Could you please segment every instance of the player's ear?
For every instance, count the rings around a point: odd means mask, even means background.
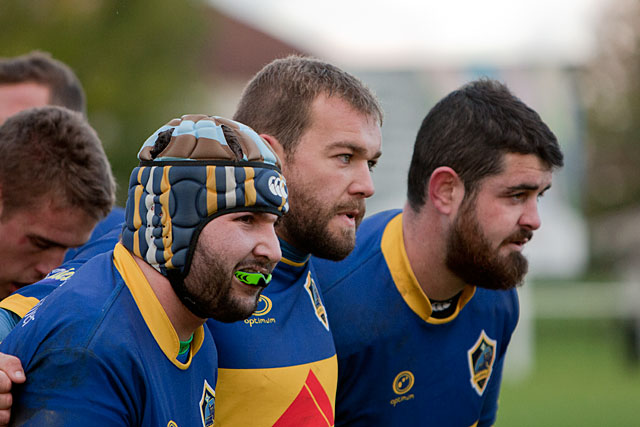
[[[456,172],[451,167],[442,166],[434,170],[430,178],[428,188],[428,199],[438,211],[445,215],[455,215],[460,204],[464,197],[464,184]]]
[[[267,142],[274,151],[279,158],[283,165],[284,166],[285,159],[283,146],[280,143],[277,138],[271,135],[267,134],[260,134],[260,138],[261,137],[267,141]]]

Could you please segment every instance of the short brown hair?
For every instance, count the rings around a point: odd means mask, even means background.
[[[30,207],[39,202],[45,197],[50,198],[61,207],[77,207],[96,219],[100,219],[109,213],[115,201],[115,184],[109,164],[98,136],[82,115],[62,107],[48,106],[44,107],[28,109],[11,116],[0,128],[0,199],[2,203],[2,217],[9,216],[20,209]]]
[[[337,96],[350,104],[355,110],[372,117],[382,126],[383,116],[382,110],[374,94],[357,78],[333,65],[314,58],[294,55],[272,61],[254,76],[245,89],[233,119],[252,127],[258,133],[270,134],[277,138],[287,154],[292,154],[301,136],[309,125],[311,103],[320,95]]]
[[[550,169],[563,166],[563,156],[556,137],[536,112],[511,93],[507,86],[495,80],[483,78],[471,82],[450,93],[437,103],[425,117],[417,134],[408,175],[408,202],[415,212],[426,203],[428,183],[434,170],[441,166],[449,166],[459,175],[465,185],[465,197],[473,197],[480,183],[484,178],[501,173],[504,166],[503,160],[505,153],[534,154]]]
[[[65,64],[55,59],[48,53],[37,51],[20,56],[11,58],[0,58],[0,84],[12,84],[30,82],[38,83],[49,88],[50,94],[49,104],[62,106],[86,115],[86,100],[84,91],[79,80],[73,71]]]

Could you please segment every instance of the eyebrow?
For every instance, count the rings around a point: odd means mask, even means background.
[[[339,141],[331,144],[327,147],[327,151],[334,148],[346,148],[351,150],[355,153],[362,156],[366,157],[367,150],[360,146],[352,143],[348,142]],[[379,149],[371,158],[372,160],[381,157],[382,153]]]
[[[529,191],[535,191],[540,189],[539,185],[533,184],[524,183],[519,185],[508,187],[507,186],[507,191],[520,191],[524,190]],[[544,192],[551,188],[551,184],[548,184],[543,190],[542,188],[542,192]]]
[[[69,246],[46,238],[38,235],[37,235],[30,234],[26,236],[33,241],[37,242],[40,245],[45,246],[45,245],[51,248],[60,248],[67,249],[70,247]]]

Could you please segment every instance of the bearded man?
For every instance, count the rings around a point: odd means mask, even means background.
[[[496,81],[484,79],[466,85],[444,97],[426,116],[417,135],[408,177],[408,201],[403,209],[383,212],[365,220],[358,231],[355,250],[342,263],[313,259],[331,323],[338,357],[339,370],[335,426],[489,426],[495,422],[503,361],[519,315],[516,288],[527,272],[527,260],[520,252],[541,224],[537,201],[551,185],[553,171],[564,163],[556,138],[536,113]]]
[[[217,355],[215,343],[204,323],[208,317],[230,322],[247,318],[254,311],[281,253],[274,227],[277,219],[288,209],[285,186],[278,157],[252,129],[231,120],[203,115],[187,115],[169,122],[150,137],[139,152],[140,165],[131,174],[122,238],[112,249],[63,274],[68,279],[31,309],[1,344],[1,350],[21,359],[28,380],[14,390],[11,425],[214,426],[217,376]]]

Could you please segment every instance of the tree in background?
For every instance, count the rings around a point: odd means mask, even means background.
[[[111,162],[118,184],[118,202],[121,206],[126,199],[129,174],[136,161],[135,155],[150,131],[180,114],[204,111],[205,90],[201,82],[200,74],[204,68],[200,60],[204,47],[205,22],[203,10],[207,5],[199,1],[156,0],[152,2],[117,0],[5,0],[0,3],[0,56],[16,56],[36,49],[49,52],[56,58],[70,65],[83,83],[87,96],[89,120],[99,133]]]
[[[587,105],[588,123],[588,163],[586,205],[586,213],[592,217],[609,213],[640,204],[640,182],[638,170],[640,166],[640,78],[640,2],[636,0],[621,0],[610,3],[599,29],[597,55],[589,66],[585,81],[584,90]]]

